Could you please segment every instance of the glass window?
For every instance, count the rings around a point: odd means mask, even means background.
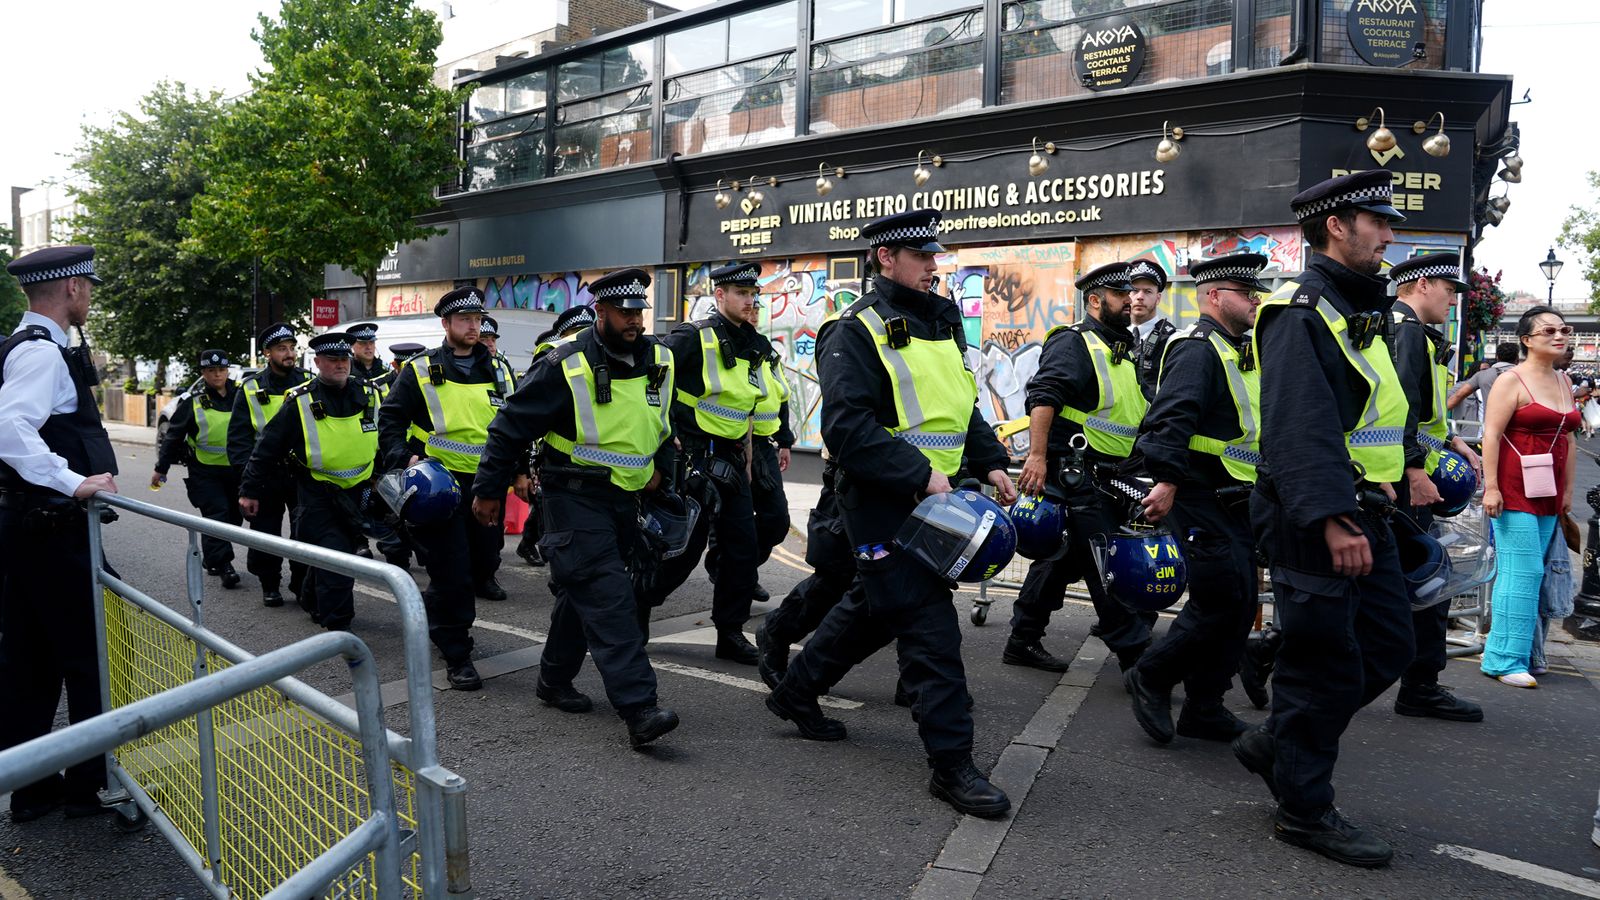
[[[601,92],[603,58],[601,54],[593,54],[560,64],[557,68],[557,88],[558,100],[563,101],[571,100]]]
[[[604,66],[603,89],[609,91],[637,84],[652,77],[654,58],[654,40],[648,40],[627,47],[615,48],[604,53]]]
[[[959,14],[813,46],[811,65],[811,132],[816,133],[858,128],[896,121],[972,111],[982,108],[983,18],[980,10],[975,9]]]
[[[555,166],[557,175],[565,175],[632,164],[649,160],[652,156],[652,134],[649,101],[646,97],[641,108],[572,124],[557,126],[555,142]]]
[[[473,128],[470,133],[471,144],[466,153],[466,175],[468,190],[477,190],[536,180],[544,177],[546,152],[545,135],[545,117],[541,111],[531,114],[506,118]]]
[[[469,120],[476,122],[499,118],[505,114],[505,86],[503,82],[478,87],[473,90],[468,102]]]
[[[814,0],[813,40],[820,40],[890,24],[906,21],[973,6],[973,0]]]
[[[546,71],[542,70],[511,79],[506,83],[506,110],[509,114],[544,108],[546,101]]]
[[[727,58],[736,59],[793,48],[796,44],[797,28],[797,6],[792,2],[733,16],[729,21],[729,46]]]
[[[667,150],[688,154],[749,146],[794,137],[794,81],[796,53],[784,53],[684,76],[667,81],[663,111]]]
[[[670,76],[682,72],[727,62],[728,23],[725,19],[715,22],[682,31],[671,33],[665,36],[666,75]]]

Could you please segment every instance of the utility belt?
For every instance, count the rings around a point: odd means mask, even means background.
[[[0,491],[0,509],[21,511],[25,527],[58,532],[64,530],[82,530],[87,524],[87,503],[57,494],[14,489]],[[101,522],[106,524],[116,521],[118,516],[114,509],[104,508],[100,514]]]
[[[540,467],[539,482],[541,490],[553,490],[589,493],[598,492],[613,492],[619,497],[632,495],[610,481],[610,469],[546,462]]]

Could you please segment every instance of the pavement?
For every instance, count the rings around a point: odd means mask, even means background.
[[[1102,644],[1088,637],[1093,611],[1073,599],[1053,621],[1046,646],[1075,660],[1071,671],[1059,676],[999,663],[1013,591],[995,587],[989,625],[977,626],[965,615],[978,593],[958,592],[966,667],[976,704],[975,758],[1013,798],[1012,814],[994,822],[962,817],[929,796],[921,744],[905,710],[892,705],[895,659],[880,652],[836,687],[829,714],[846,721],[851,737],[837,744],[807,743],[765,710],[755,671],[713,658],[708,581],[699,573],[656,613],[650,647],[664,703],[678,710],[684,725],[645,752],[631,751],[591,666],[576,685],[596,698],[596,712],[572,717],[543,706],[533,696],[538,648],[552,606],[545,571],[522,564],[509,537],[500,576],[512,599],[478,605],[477,656],[489,679],[480,693],[435,692],[441,760],[468,780],[473,892],[480,897],[951,897],[1304,896],[1600,897],[1600,850],[1588,839],[1600,775],[1600,648],[1557,642],[1539,691],[1517,691],[1482,677],[1472,659],[1452,660],[1443,681],[1486,707],[1486,722],[1474,726],[1397,717],[1391,691],[1357,715],[1345,737],[1336,782],[1341,810],[1396,845],[1394,865],[1375,871],[1349,869],[1272,838],[1272,803],[1258,779],[1241,770],[1226,746],[1182,739],[1162,748],[1144,738]],[[102,820],[49,819],[20,826],[0,818],[0,898],[72,896],[193,897],[204,891],[154,829],[123,836]],[[107,531],[107,554],[128,581],[181,608],[183,534],[126,514]],[[253,652],[263,652],[318,631],[295,606],[264,610],[253,577],[228,592],[207,580],[206,625]],[[799,453],[786,477],[795,530],[761,573],[776,598],[804,576],[803,522],[818,489],[820,463]],[[125,493],[170,508],[188,510],[179,469],[160,493],[147,490],[154,430],[114,431]],[[355,632],[372,646],[383,681],[403,677],[395,608],[375,593],[359,593]],[[303,680],[335,696],[349,690],[348,673],[331,663],[307,672]],[[1587,456],[1580,467],[1580,491],[1600,482],[1600,468]],[[1229,706],[1250,722],[1264,719],[1236,690]],[[385,710],[390,728],[405,731],[403,699]]]

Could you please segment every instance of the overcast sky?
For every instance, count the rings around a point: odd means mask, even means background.
[[[247,73],[261,64],[258,49],[249,36],[258,12],[278,8],[267,0],[55,0],[6,3],[4,51],[0,53],[0,83],[7,85],[5,140],[0,141],[0,185],[32,185],[64,175],[82,123],[106,124],[117,110],[131,109],[156,81],[167,79],[232,95],[247,88]],[[1531,89],[1533,102],[1512,109],[1523,131],[1524,181],[1508,187],[1512,205],[1502,227],[1490,229],[1478,248],[1478,262],[1505,272],[1505,286],[1544,293],[1546,286],[1538,267],[1573,202],[1600,203],[1588,194],[1584,173],[1600,167],[1600,125],[1594,113],[1592,70],[1585,73],[1600,41],[1600,3],[1589,0],[1487,0],[1482,71],[1513,74],[1515,97]],[[1580,265],[1566,267],[1556,285],[1557,296],[1581,295]],[[1576,264],[1573,251],[1557,247],[1557,257]],[[1453,152],[1470,153],[1470,146],[1458,136]],[[686,7],[702,5],[690,0],[675,5]],[[1415,117],[1397,109],[1396,119]]]

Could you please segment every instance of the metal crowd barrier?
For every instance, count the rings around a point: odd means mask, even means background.
[[[107,747],[108,784],[127,792],[108,796],[108,802],[132,800],[204,879],[207,889],[217,897],[307,896],[334,885],[333,896],[440,896],[470,890],[465,814],[466,780],[438,764],[426,611],[415,581],[398,567],[181,513],[118,495],[100,493],[88,504],[93,587],[104,602],[95,606],[103,708],[120,716],[164,696],[181,696],[283,651],[258,658],[203,627],[202,534],[384,586],[394,594],[402,620],[410,735],[364,731],[360,685],[355,711],[283,672],[257,691],[222,694],[192,710],[199,714],[149,735],[141,731]],[[182,528],[188,533],[186,578],[188,619],[103,568],[101,512],[106,506]],[[365,810],[378,811],[387,802],[391,830],[403,831],[398,860],[368,853],[373,827]],[[357,680],[376,677],[369,655]]]

